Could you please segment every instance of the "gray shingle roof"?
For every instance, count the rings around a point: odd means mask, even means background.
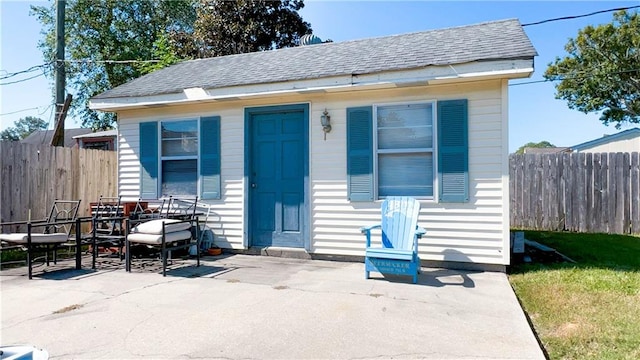
[[[145,96],[178,93],[187,88],[199,87],[206,89],[222,88],[232,86],[314,79],[334,76],[377,73],[387,71],[416,69],[432,65],[446,65],[488,60],[531,59],[538,54],[516,18],[458,27],[367,39],[313,45],[187,61],[153,72],[107,91],[93,98],[98,99]]]

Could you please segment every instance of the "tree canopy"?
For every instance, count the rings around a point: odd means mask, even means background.
[[[255,0],[224,1],[216,0],[183,0],[161,1],[137,0],[67,0],[66,13],[66,58],[67,88],[75,90],[71,115],[80,117],[83,126],[89,126],[95,129],[107,129],[111,127],[115,119],[113,114],[92,111],[87,107],[89,98],[147,73],[183,60],[265,50],[297,45],[301,36],[311,31],[310,26],[297,13],[304,5],[303,0],[283,0],[277,1]],[[46,61],[51,63],[49,75],[54,74],[55,34],[55,3],[51,6],[32,6],[32,12],[42,24],[43,37],[39,44]]]
[[[523,154],[525,149],[528,148],[549,148],[554,147],[556,146],[547,141],[542,141],[537,143],[531,142],[529,142],[517,149],[516,154]]]
[[[0,132],[0,140],[18,141],[25,138],[32,133],[37,130],[43,130],[47,128],[47,123],[43,119],[36,117],[31,116],[27,116],[20,119],[14,123],[14,127],[10,127]]]
[[[235,1],[213,0],[204,0],[198,10],[198,14],[194,28],[193,40],[200,45],[197,57],[210,57],[269,50],[293,46],[299,43],[300,37],[311,31],[311,26],[300,17],[298,11],[304,7],[303,1],[297,0],[270,1],[264,0],[239,0]]]
[[[189,29],[195,20],[194,0],[153,1],[143,0],[67,0],[65,22],[65,48],[67,88],[75,90],[71,114],[80,116],[83,126],[90,126],[96,129],[109,129],[115,117],[111,114],[99,113],[88,109],[87,105],[90,98],[106,90],[124,83],[143,74],[145,61],[153,59],[153,46],[164,33],[177,29]],[[32,12],[42,24],[43,39],[38,43],[47,62],[55,59],[55,2],[50,6],[32,6]],[[52,61],[50,74],[53,75],[55,65]]]
[[[613,124],[618,128],[625,123],[640,123],[640,15],[636,13],[629,13],[623,10],[615,13],[611,23],[595,26],[590,25],[580,30],[576,38],[569,39],[565,47],[568,55],[562,58],[557,57],[554,62],[549,64],[544,76],[548,80],[558,80],[556,98],[566,100],[569,107],[586,113],[602,111],[600,119],[605,125]]]

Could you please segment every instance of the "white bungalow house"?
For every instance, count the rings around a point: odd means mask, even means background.
[[[501,270],[510,262],[508,159],[508,80],[528,77],[533,73],[536,51],[517,20],[511,19],[460,27],[336,43],[321,43],[277,50],[187,61],[162,69],[105,92],[91,99],[90,108],[118,114],[119,193],[125,200],[154,199],[169,196],[196,195],[211,206],[216,215],[208,219],[219,247],[240,250],[259,248],[296,249],[316,257],[330,256],[363,257],[365,240],[358,228],[380,221],[380,202],[388,195],[407,195],[419,199],[422,207],[419,222],[427,231],[420,244],[420,259],[448,265],[481,264]]]

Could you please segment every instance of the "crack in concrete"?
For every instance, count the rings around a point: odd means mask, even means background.
[[[95,294],[102,295],[103,298],[90,301],[82,303],[80,307],[84,307],[87,305],[91,305],[102,302],[106,300],[114,299],[124,295],[151,288],[160,285],[172,283],[185,280],[187,279],[175,279],[160,283],[149,284],[145,286],[132,289],[116,294],[107,294],[101,291],[74,290],[80,293],[91,294]],[[44,319],[50,316],[55,315],[61,315],[58,313],[54,312],[52,313],[44,314],[37,316],[31,317],[7,326],[2,326],[0,329],[4,331],[31,321]]]

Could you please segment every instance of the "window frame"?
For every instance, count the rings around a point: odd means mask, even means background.
[[[190,118],[168,119],[158,120],[158,178],[157,193],[159,199],[165,198],[169,196],[179,197],[184,196],[196,196],[200,197],[201,191],[201,166],[200,151],[201,153],[200,142],[202,141],[200,128],[201,126],[201,117],[194,117]],[[163,162],[173,160],[196,160],[196,194],[186,194],[164,195],[162,190],[163,182]],[[168,156],[163,155],[163,149],[162,126],[163,123],[169,123],[185,122],[189,121],[196,121],[196,155],[184,155],[178,156],[174,155]]]
[[[373,182],[374,200],[383,200],[387,197],[379,195],[379,168],[378,163],[380,154],[405,154],[430,153],[433,160],[432,186],[433,196],[426,196],[404,195],[402,196],[410,196],[420,200],[424,200],[437,202],[437,195],[439,191],[438,184],[438,157],[437,148],[438,150],[437,108],[438,104],[436,99],[420,100],[382,103],[372,104],[372,114],[373,166]],[[378,147],[378,109],[390,106],[415,105],[427,105],[431,105],[432,122],[431,126],[432,130],[431,134],[432,138],[432,148],[426,148],[400,149],[395,150],[389,149],[382,149],[382,152]]]

